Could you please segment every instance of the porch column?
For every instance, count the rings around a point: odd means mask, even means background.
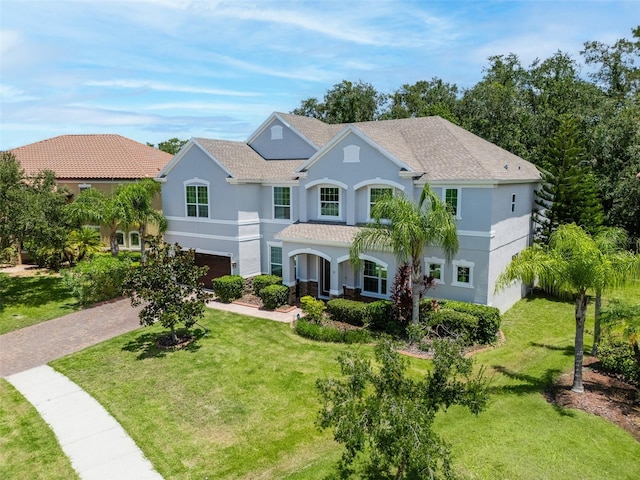
[[[351,187],[346,190],[346,225],[356,225],[356,218],[355,191],[353,187]]]

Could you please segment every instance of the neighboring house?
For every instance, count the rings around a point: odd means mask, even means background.
[[[275,112],[244,142],[192,138],[157,177],[162,182],[163,210],[169,224],[165,239],[195,249],[200,263],[212,266],[210,277],[231,273],[249,277],[266,272],[281,275],[293,298],[308,294],[325,299],[337,296],[387,298],[398,266],[394,253],[371,251],[362,256],[362,267],[356,271],[349,262],[349,247],[359,226],[369,221],[370,209],[378,196],[388,191],[401,193],[417,201],[426,182],[454,209],[461,249],[450,263],[439,248],[427,247],[424,262],[425,271],[436,277],[439,285],[430,295],[496,306],[504,311],[521,298],[525,290],[518,285],[495,294],[494,281],[514,255],[529,245],[532,231],[531,212],[539,173],[532,164],[439,117],[429,117],[335,125],[329,125],[315,119]]]
[[[171,159],[172,155],[116,134],[62,135],[10,150],[20,163],[27,176],[34,175],[43,170],[51,170],[55,172],[58,185],[66,187],[73,197],[86,188],[94,188],[111,194],[119,184],[131,182],[144,178],[154,178]],[[118,241],[121,249],[140,249],[140,240],[138,232],[133,226],[130,231],[118,231]],[[104,242],[108,245],[108,232],[103,229],[101,235]],[[157,198],[154,203],[157,208],[161,210],[161,199]]]

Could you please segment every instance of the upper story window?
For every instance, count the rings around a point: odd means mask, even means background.
[[[186,213],[188,217],[195,217],[208,218],[209,214],[208,185],[185,185],[186,201]]]
[[[129,238],[130,246],[133,247],[140,247],[140,236],[138,232],[131,231],[133,232],[129,232]]]
[[[444,200],[450,210],[452,214],[455,218],[460,219],[461,217],[460,212],[460,208],[461,192],[459,188],[445,188],[444,196]]]
[[[343,162],[346,163],[356,163],[360,162],[360,158],[359,154],[361,148],[355,145],[350,145],[343,148],[344,155]]]
[[[80,193],[81,192],[85,190],[90,189],[92,185],[87,183],[83,183],[78,185]]]
[[[271,133],[271,140],[282,140],[283,138],[283,127],[279,125],[275,125],[270,128]]]
[[[124,232],[120,231],[117,231],[116,234],[116,238],[118,246],[125,246],[125,236]]]
[[[370,187],[369,192],[368,214],[368,218],[371,219],[371,212],[373,207],[378,200],[386,196],[391,196],[393,193],[393,189],[388,187]]]
[[[384,267],[369,260],[364,260],[363,281],[363,292],[372,293],[382,295],[386,295],[387,291],[387,268]]]
[[[341,207],[340,188],[338,187],[320,187],[320,208],[319,212],[321,217],[336,219],[340,218]]]
[[[290,187],[273,187],[273,219],[291,219],[291,191]]]

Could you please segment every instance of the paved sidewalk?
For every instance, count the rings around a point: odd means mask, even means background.
[[[115,419],[94,399],[66,377],[45,365],[6,377],[8,381],[13,384],[29,402],[33,404],[44,420],[51,426],[63,450],[70,460],[73,467],[83,480],[162,480],[161,476],[154,470],[152,465],[144,456],[142,452]]]

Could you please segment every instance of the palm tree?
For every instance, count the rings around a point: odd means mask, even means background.
[[[127,205],[116,195],[109,196],[102,192],[92,188],[83,190],[73,202],[66,206],[66,210],[73,220],[80,223],[94,223],[106,226],[109,231],[110,250],[113,256],[117,256],[119,251],[119,247],[117,239],[117,231],[123,224],[127,217]]]
[[[167,227],[167,221],[161,212],[153,208],[153,198],[160,193],[161,188],[160,184],[150,179],[144,179],[142,181],[121,186],[116,193],[117,197],[126,205],[126,217],[123,222],[128,226],[136,225],[139,231],[141,254],[141,261],[144,263],[146,259],[145,248],[145,241],[147,234],[147,225],[152,224],[157,226],[160,232],[164,232]]]
[[[547,247],[537,244],[527,248],[511,261],[505,270],[499,277],[496,284],[497,291],[518,280],[530,285],[536,284],[557,294],[568,297],[573,296],[575,300],[575,339],[574,376],[572,391],[580,393],[584,391],[582,380],[582,374],[584,339],[584,328],[589,297],[589,292],[601,291],[618,285],[631,276],[636,274],[638,258],[625,252],[606,252],[600,249],[596,241],[580,227],[574,224],[562,225],[551,235]]]
[[[395,254],[400,263],[408,262],[411,268],[412,294],[412,323],[418,323],[419,317],[420,285],[423,279],[421,262],[427,246],[441,247],[448,259],[452,259],[459,247],[455,221],[448,207],[430,188],[427,183],[422,192],[418,205],[404,195],[388,196],[380,198],[371,209],[371,215],[373,222],[363,227],[356,236],[350,248],[350,262],[357,268],[360,263],[360,254],[368,250],[389,251]]]

